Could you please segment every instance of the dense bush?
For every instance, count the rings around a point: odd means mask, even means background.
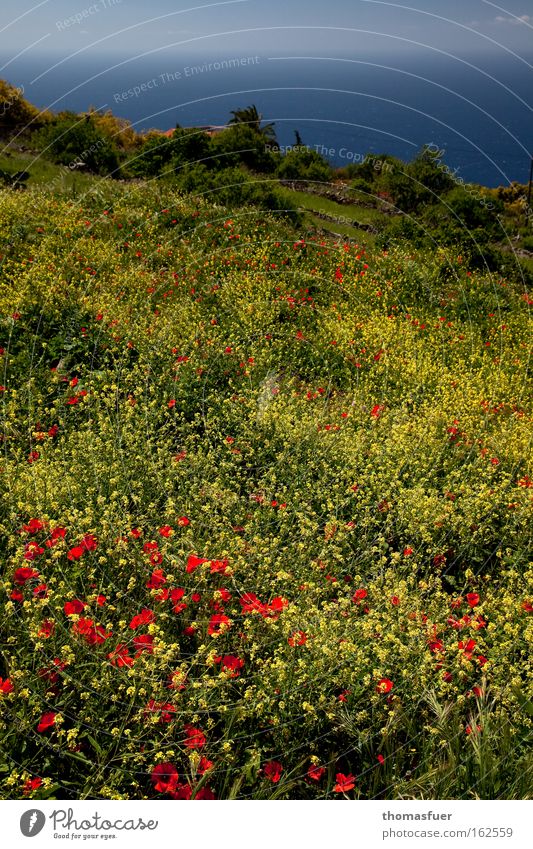
[[[317,182],[327,182],[331,181],[333,174],[333,170],[327,161],[316,151],[309,148],[300,148],[288,151],[283,157],[277,169],[277,175],[280,179]]]
[[[103,175],[118,176],[119,157],[117,148],[105,133],[98,129],[90,115],[79,115],[69,112],[64,112],[54,118],[44,127],[33,135],[33,140],[40,148],[45,156],[60,164],[71,166],[77,163],[83,164],[86,168],[94,173]]]
[[[392,196],[395,206],[400,210],[407,213],[418,213],[423,207],[440,202],[438,197],[454,188],[453,179],[447,172],[435,153],[425,147],[407,166],[401,163],[389,171],[384,171],[381,183],[386,190]]]
[[[225,168],[235,165],[242,164],[255,171],[267,173],[273,173],[280,158],[272,143],[253,128],[243,124],[237,124],[215,135],[212,140],[211,154],[215,159],[215,167]]]
[[[12,85],[5,80],[0,79],[0,137],[11,137],[14,133],[23,134],[33,131],[45,124],[52,118],[47,110],[40,110],[25,99],[23,89]]]
[[[301,215],[278,187],[277,181],[267,178],[253,177],[240,167],[226,168],[214,171],[202,164],[182,169],[177,175],[175,185],[180,187],[183,191],[194,194],[210,201],[229,206],[253,206],[272,211],[278,211],[295,223],[301,221]]]

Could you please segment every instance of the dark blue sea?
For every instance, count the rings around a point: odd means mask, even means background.
[[[175,126],[224,125],[230,117],[230,111],[254,103],[267,121],[274,121],[279,142],[284,146],[293,145],[297,129],[304,143],[320,150],[336,166],[359,160],[366,154],[390,153],[409,161],[424,144],[432,144],[444,151],[443,160],[463,179],[489,186],[527,181],[533,144],[533,58],[506,57],[496,61],[479,56],[414,58],[406,54],[375,59],[298,57],[296,44],[293,57],[268,55],[211,57],[170,53],[132,59],[112,55],[89,60],[80,55],[62,62],[61,57],[21,57],[8,65],[1,75],[17,86],[24,85],[25,97],[40,107],[81,111],[93,105],[129,119],[138,130],[153,127],[168,129]]]

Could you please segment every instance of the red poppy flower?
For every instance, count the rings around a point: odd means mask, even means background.
[[[229,560],[210,560],[209,562],[210,566],[210,570],[211,574],[221,573],[225,574],[228,568],[229,564]]]
[[[155,766],[151,775],[152,782],[153,780],[155,792],[164,793],[174,792],[177,787],[179,779],[179,775],[176,768],[172,763],[166,762]]]
[[[156,566],[160,564],[163,560],[163,556],[161,552],[157,551],[153,551],[150,556],[149,559],[151,565]]]
[[[378,754],[377,757],[378,762],[382,765],[384,764],[385,760],[384,756],[382,754]]]
[[[228,630],[231,624],[231,620],[223,614],[214,614],[210,619],[208,627],[208,634],[211,636],[217,636]]]
[[[179,602],[183,598],[185,594],[185,589],[178,587],[171,590],[169,594],[172,602],[175,603]]]
[[[214,763],[206,758],[205,756],[202,756],[198,764],[197,771],[196,769],[198,775],[203,775],[210,769],[214,766]]]
[[[273,783],[276,783],[280,780],[283,769],[283,767],[281,763],[275,760],[273,760],[266,763],[263,769],[265,777]]]
[[[230,592],[224,587],[220,588],[216,592],[220,598],[220,602],[226,603],[230,601],[232,597]],[[200,600],[199,598],[196,600]]]
[[[166,583],[166,578],[163,569],[157,569],[152,572],[151,578],[146,582],[146,587],[150,589],[157,589]]]
[[[139,539],[142,535],[143,532],[140,528],[136,527],[137,528],[133,528],[130,532],[130,535],[135,539]]]
[[[320,766],[316,766],[312,764],[308,767],[307,774],[308,779],[315,782],[319,782],[325,773],[326,771],[324,767]]]
[[[381,694],[385,694],[391,691],[393,687],[393,683],[390,679],[386,678],[381,678],[376,687],[376,691]]]
[[[169,791],[172,799],[177,800],[191,800],[192,796],[192,789],[191,785],[187,784],[178,784],[174,792]]]
[[[465,642],[463,641],[458,641],[458,648],[463,651],[463,655],[466,660],[470,660],[472,657],[473,650],[476,644],[476,640],[471,639]]]
[[[97,547],[98,543],[96,536],[92,534],[86,534],[82,539],[80,543],[81,547],[87,551],[95,551]]]
[[[72,629],[73,633],[83,636],[86,641],[89,645],[97,645],[101,644],[107,639],[112,636],[112,632],[106,632],[103,626],[95,625],[92,619],[86,618],[81,618],[76,622],[74,623]]]
[[[77,599],[74,599],[65,603],[64,608],[64,613],[68,616],[74,614],[79,614],[83,612],[85,605],[83,602]]]
[[[103,606],[106,602],[106,596],[105,596],[101,594],[97,595],[96,600],[98,606]]]
[[[300,630],[295,632],[288,638],[288,642],[290,646],[294,647],[296,646],[300,646],[304,645],[307,641],[307,635],[302,631]]]
[[[244,666],[244,660],[236,656],[232,655],[225,655],[216,661],[221,663],[223,667],[231,673],[232,677],[238,677],[241,671]]]
[[[141,613],[135,615],[132,619],[129,626],[130,629],[134,630],[141,626],[153,623],[155,620],[155,616],[152,610],[144,608]]]
[[[32,450],[29,455],[27,459],[29,464],[31,464],[37,460],[40,456],[39,452],[35,450]]]
[[[133,642],[134,645],[137,650],[136,655],[137,656],[141,655],[145,651],[149,653],[149,654],[153,654],[153,646],[154,636],[145,634],[134,637]]]
[[[400,604],[400,599],[396,596],[392,596],[390,600],[391,604],[394,606],[399,606]]]
[[[533,604],[528,600],[527,600],[522,603],[522,609],[529,613],[533,612]]]
[[[60,539],[64,539],[66,535],[66,528],[58,526],[53,528],[50,535],[50,538],[45,541],[45,545],[49,548],[53,547]]]
[[[177,614],[181,613],[187,608],[187,604],[181,601],[181,600],[185,594],[185,590],[182,588],[175,588],[168,593],[168,594],[173,604],[173,612]]]
[[[150,699],[146,707],[145,712],[146,717],[152,714],[160,713],[159,722],[168,723],[172,721],[176,713],[176,708],[170,703],[157,703],[154,699]]]
[[[14,686],[9,678],[3,679],[0,676],[0,693],[7,694],[14,691]]]
[[[36,541],[30,541],[25,545],[24,558],[28,561],[32,561],[36,559],[44,553],[45,549],[39,545]]]
[[[408,556],[412,555],[414,553],[414,549],[408,546],[409,547],[405,547],[403,551],[403,555],[407,557]]]
[[[45,523],[40,520],[36,518],[31,518],[27,524],[23,525],[23,531],[32,535],[45,528]]]
[[[370,415],[374,418],[379,418],[384,408],[382,405],[374,405],[374,406],[371,411]]]
[[[42,715],[40,720],[37,726],[37,732],[42,733],[55,725],[56,716],[59,715],[55,712],[47,712]]]
[[[201,565],[209,561],[207,558],[203,558],[193,554],[189,555],[186,566],[186,573],[192,573]]]
[[[33,588],[33,593],[34,597],[44,598],[48,598],[47,584],[41,584]]]
[[[341,773],[336,773],[336,783],[333,789],[335,793],[336,792],[341,793],[345,793],[351,790],[355,787],[356,777],[351,774],[346,775]]]
[[[29,567],[20,567],[15,571],[13,579],[16,584],[23,586],[25,583],[34,578],[39,578],[39,572],[38,572]]]
[[[202,748],[206,742],[206,738],[202,730],[187,723],[184,728],[186,736],[183,745],[187,748],[193,749]]]
[[[167,538],[171,536],[173,533],[173,528],[169,525],[164,525],[158,529],[159,534],[163,537]]]
[[[30,778],[25,781],[23,788],[23,792],[25,796],[29,795],[33,792],[41,787],[44,781],[39,777]]]
[[[352,600],[355,604],[359,604],[361,600],[362,600],[368,596],[368,593],[366,589],[362,588],[358,589],[358,591],[357,589],[352,598]]]
[[[277,617],[288,605],[288,600],[283,597],[279,596],[272,599],[268,606],[269,613],[273,618],[277,618]]]
[[[184,690],[186,687],[186,678],[181,671],[176,670],[169,675],[169,679],[168,688],[180,691]]]
[[[478,605],[480,600],[480,596],[476,593],[468,593],[466,596],[467,601],[470,607],[474,608],[474,607]]]
[[[129,654],[128,646],[123,643],[119,643],[114,650],[107,655],[112,665],[121,668],[126,666],[131,667],[134,660]]]
[[[38,637],[48,638],[54,634],[55,630],[55,623],[50,620],[44,620],[42,623],[38,633]]]
[[[242,608],[242,613],[258,612],[264,615],[267,611],[266,605],[261,602],[255,594],[251,593],[244,593],[240,599],[240,603]]]
[[[85,549],[80,545],[76,545],[68,551],[67,555],[68,561],[74,561],[79,559],[84,555]]]
[[[177,520],[177,525],[181,527],[185,527],[189,525],[190,523],[190,519],[186,516],[180,516]]]

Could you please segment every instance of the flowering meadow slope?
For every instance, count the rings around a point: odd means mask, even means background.
[[[529,658],[533,601],[528,545],[533,473],[527,466],[531,428],[527,384],[530,296],[502,278],[470,272],[453,252],[420,253],[410,246],[368,255],[358,246],[303,238],[285,222],[249,209],[233,212],[131,185],[71,201],[36,191],[0,194],[0,283],[2,439],[0,723],[2,739],[0,778],[3,798],[522,798],[530,792],[532,703]]]

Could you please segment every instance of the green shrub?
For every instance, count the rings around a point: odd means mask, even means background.
[[[308,148],[300,148],[288,151],[283,157],[277,169],[276,173],[279,178],[283,180],[290,180],[320,182],[330,182],[333,176],[333,170],[327,161],[318,152]]]
[[[35,134],[33,138],[42,151],[44,155],[63,165],[72,166],[76,163],[82,163],[88,170],[101,175],[117,176],[117,171],[119,164],[119,158],[117,149],[105,134],[98,130],[94,122],[89,115],[81,116],[71,112],[63,112]]]

